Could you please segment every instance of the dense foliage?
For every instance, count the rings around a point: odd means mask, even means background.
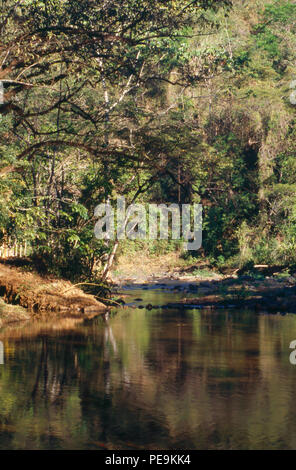
[[[295,51],[296,5],[294,1],[281,0],[223,1],[142,0],[68,1],[8,0],[2,2],[0,57],[0,78],[4,85],[4,103],[0,105],[0,235],[3,244],[9,237],[27,241],[44,266],[72,278],[87,277],[101,269],[114,244],[94,239],[94,208],[99,202],[116,199],[116,195],[125,195],[128,201],[163,202],[202,202],[204,209],[204,244],[197,256],[206,256],[218,263],[274,262],[284,264],[295,263],[296,232],[295,106],[289,101],[295,70]]]

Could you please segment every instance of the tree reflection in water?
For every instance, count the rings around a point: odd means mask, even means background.
[[[70,319],[52,323],[35,322],[21,327],[1,330],[0,337],[5,349],[5,364],[0,367],[0,448],[39,449],[57,448],[70,449],[105,448],[189,449],[202,448],[296,448],[295,421],[296,406],[293,394],[296,370],[289,362],[289,346],[296,323],[296,316],[258,316],[250,312],[241,313],[159,310],[148,311],[125,309],[108,316],[82,322]]]

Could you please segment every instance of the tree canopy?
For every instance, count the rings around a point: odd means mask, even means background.
[[[263,262],[270,259],[282,263],[293,263],[295,242],[295,108],[289,99],[295,68],[295,2],[286,0],[218,1],[117,0],[97,2],[91,0],[2,1],[0,54],[1,62],[0,75],[4,88],[4,100],[0,107],[0,234],[3,243],[10,237],[28,241],[33,253],[40,253],[48,267],[70,277],[89,276],[103,257],[112,251],[112,245],[93,238],[94,206],[107,199],[113,201],[117,195],[125,195],[131,202],[135,197],[145,202],[201,202],[204,207],[204,245],[199,255],[209,257],[216,263]]]

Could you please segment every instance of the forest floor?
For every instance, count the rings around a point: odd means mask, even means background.
[[[139,251],[130,255],[119,256],[109,276],[112,282],[119,285],[123,282],[148,283],[156,279],[181,280],[187,281],[199,279],[205,280],[210,279],[222,279],[225,277],[221,274],[213,271],[206,260],[193,264],[181,258],[179,253],[175,252],[159,255],[148,256],[147,253]]]
[[[94,296],[85,293],[69,281],[59,279],[49,276],[41,276],[34,272],[27,272],[22,268],[9,265],[6,260],[5,264],[0,261],[0,296],[1,300],[0,307],[0,325],[9,321],[16,321],[30,319],[34,314],[42,312],[59,312],[60,314],[81,315],[92,315],[106,310],[106,306],[100,302]],[[5,303],[11,305],[5,307]]]

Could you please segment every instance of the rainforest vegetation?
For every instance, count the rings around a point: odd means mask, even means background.
[[[192,256],[207,259],[214,265],[235,267],[261,263],[289,266],[296,264],[296,185],[295,132],[296,48],[296,2],[291,0],[192,0],[19,0],[1,0],[0,76],[3,99],[0,105],[0,245],[16,240],[27,243],[32,257],[41,260],[44,270],[72,279],[86,279],[101,275],[115,244],[94,238],[94,209],[101,202],[124,196],[128,202],[201,203],[203,207],[203,247]],[[139,251],[145,243],[149,250],[181,250],[177,242],[156,243],[137,241]]]

